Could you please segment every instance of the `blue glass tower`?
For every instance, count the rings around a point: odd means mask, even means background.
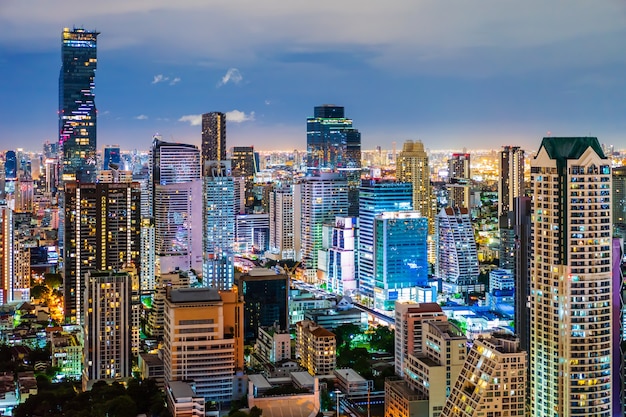
[[[374,308],[390,311],[394,309],[396,301],[415,301],[417,297],[417,287],[427,287],[428,275],[427,244],[428,230],[428,219],[417,212],[384,212],[375,217],[375,275]]]
[[[103,153],[103,164],[102,169],[105,170],[111,169],[110,164],[113,164],[119,168],[121,162],[120,147],[116,145],[111,146],[105,146]]]
[[[6,152],[5,157],[5,180],[15,180],[17,177],[17,159],[15,151],[10,150]]]
[[[61,181],[77,180],[83,182],[95,182],[96,174],[96,107],[95,102],[94,83],[97,60],[97,37],[100,32],[92,32],[77,28],[71,29],[65,27],[62,37],[62,64],[59,80],[59,145],[62,151]]]
[[[359,233],[358,250],[359,254],[358,271],[358,286],[360,294],[366,297],[373,298],[374,294],[374,223],[375,215],[385,212],[412,210],[412,184],[379,179],[363,180],[359,189]]]

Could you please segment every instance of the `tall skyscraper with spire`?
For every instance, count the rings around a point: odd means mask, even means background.
[[[605,156],[596,137],[548,137],[543,139],[541,146],[531,164],[532,210],[530,306],[530,353],[531,415],[535,417],[550,416],[587,416],[608,417],[613,415],[612,381],[619,376],[613,374],[613,335],[612,300],[611,161]]]
[[[62,36],[62,64],[59,80],[59,142],[62,157],[60,170],[62,182],[76,180],[83,182],[95,182],[96,176],[96,129],[97,115],[95,101],[95,74],[97,63],[97,37],[100,32],[90,31],[80,28],[64,28]]]
[[[358,216],[359,205],[358,198],[358,188],[360,184],[361,154],[361,136],[359,131],[353,127],[352,120],[345,117],[344,106],[326,105],[314,107],[314,117],[307,118],[307,171],[314,176],[322,172],[339,172],[348,181],[349,207],[348,216]]]
[[[208,161],[222,161],[226,159],[226,114],[219,112],[210,112],[202,115],[202,129],[201,138],[202,142],[201,147],[202,164]]]

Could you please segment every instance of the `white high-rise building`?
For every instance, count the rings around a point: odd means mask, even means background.
[[[564,138],[548,137],[543,139],[540,149],[531,163],[532,213],[530,293],[530,363],[531,415],[535,417],[552,416],[586,416],[607,417],[613,415],[612,381],[619,376],[613,374],[613,338],[617,336],[613,330],[612,305],[612,260],[611,161],[605,157],[597,138],[589,137]]]
[[[301,219],[302,265],[305,270],[306,278],[311,281],[316,280],[318,262],[317,258],[318,250],[322,248],[322,225],[329,222],[333,222],[336,216],[347,216],[349,204],[348,197],[348,187],[347,180],[341,174],[333,173],[320,173],[319,176],[306,177],[300,185],[302,213]]]
[[[299,222],[300,204],[294,204],[294,187],[300,187],[292,185],[276,189],[270,193],[269,215],[270,215],[269,253],[266,255],[274,259],[284,259],[299,260],[301,240]]]
[[[357,289],[356,272],[355,238],[356,224],[356,218],[348,217],[337,217],[332,225],[328,224],[323,226],[323,239],[322,248],[318,252],[318,274],[327,284],[329,289],[334,293],[350,295],[355,293]]]
[[[234,257],[233,253],[235,240],[234,185],[229,159],[220,161],[209,161],[205,163],[202,195],[203,217],[202,225],[203,233],[203,281],[205,285],[214,287],[220,290],[227,290],[233,287],[234,279]]]

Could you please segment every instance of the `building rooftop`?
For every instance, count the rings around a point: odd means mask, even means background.
[[[176,399],[183,398],[191,398],[196,396],[189,383],[181,381],[168,381],[168,385],[173,397]]]
[[[221,301],[221,297],[217,289],[213,288],[186,288],[180,288],[172,289],[169,293],[169,300],[174,303],[197,302],[217,301]]]
[[[606,158],[596,137],[544,137],[538,153],[540,152],[541,148],[545,149],[551,159],[560,159],[564,160],[571,159],[579,159],[582,154],[590,147],[602,158]]]
[[[341,369],[337,369],[334,371],[338,378],[343,379],[344,379],[350,383],[363,382],[367,380],[364,378],[354,370],[351,368],[343,368]]]

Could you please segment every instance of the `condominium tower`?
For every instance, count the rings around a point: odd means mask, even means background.
[[[226,159],[226,114],[219,112],[210,112],[202,115],[202,143],[201,147],[202,155],[202,162],[211,161],[221,161]]]
[[[536,417],[549,416],[612,416],[612,379],[619,377],[612,374],[613,357],[612,348],[614,335],[611,303],[612,297],[611,162],[604,154],[597,139],[593,137],[548,137],[543,140],[535,158],[531,161],[532,215],[530,306],[530,359],[531,415]]]
[[[515,203],[515,199],[524,196],[524,151],[518,147],[512,146],[504,146],[499,153],[498,209],[498,216],[501,245],[499,255],[500,262],[499,266],[504,269],[515,270],[515,263],[516,247],[519,247],[519,242],[516,238],[515,225],[516,218],[514,214]]]
[[[470,153],[453,153],[448,160],[448,200],[449,207],[462,207],[469,208],[470,186]]]
[[[429,234],[434,234],[434,217],[435,211],[433,207],[435,201],[432,196],[430,176],[430,170],[428,156],[421,141],[416,141],[408,140],[403,144],[403,149],[399,154],[396,161],[396,179],[400,182],[407,182],[412,184],[413,202],[413,210],[421,212],[422,216],[427,218],[429,223]]]
[[[97,37],[100,32],[90,31],[80,28],[64,28],[62,35],[62,64],[59,80],[59,144],[62,156],[61,175],[61,181],[78,180],[82,182],[94,182],[96,173],[96,128],[97,114],[95,102],[95,74],[97,63]]]

